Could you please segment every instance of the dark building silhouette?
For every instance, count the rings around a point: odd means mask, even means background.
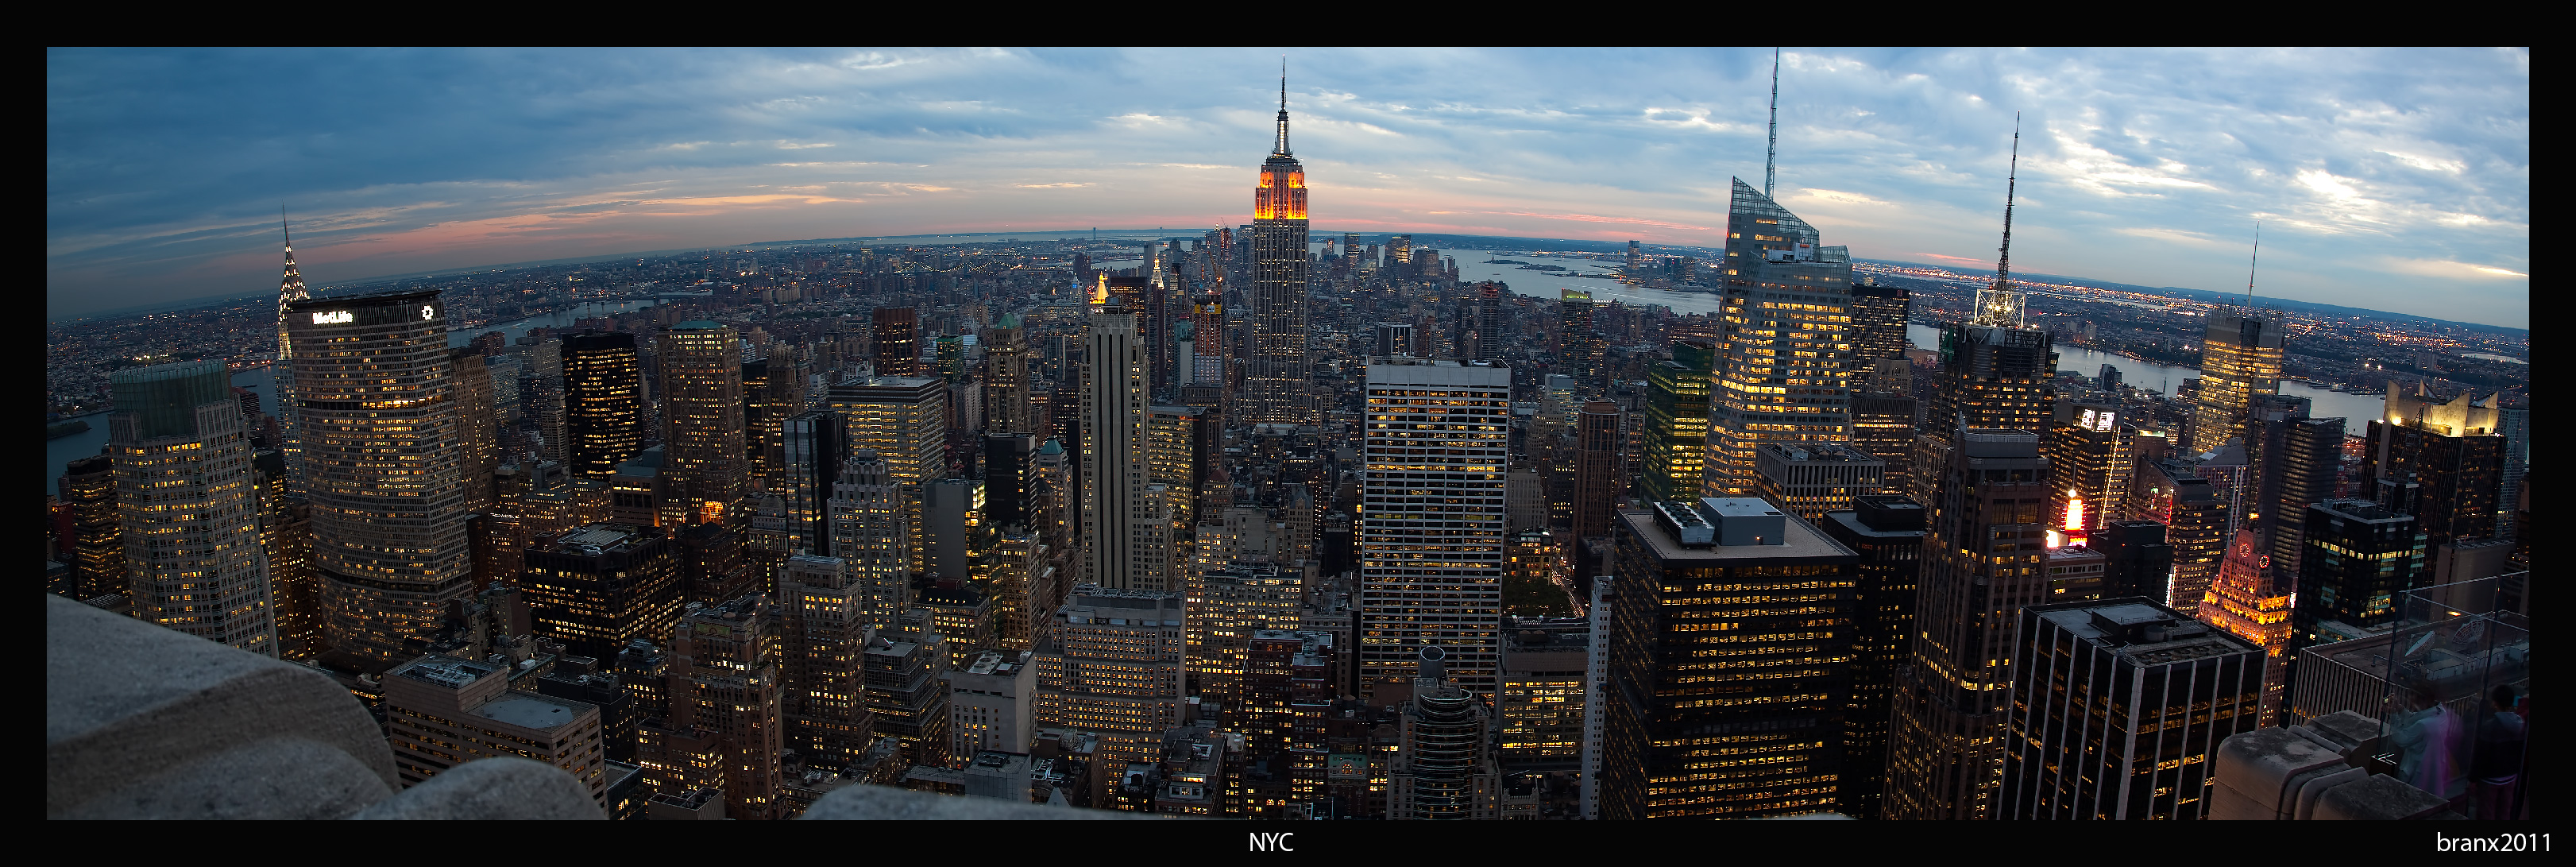
[[[1899,495],[1868,495],[1857,499],[1853,510],[1829,512],[1818,526],[1830,538],[1859,555],[1855,571],[1851,682],[1837,811],[1856,818],[1879,818],[1883,810],[1883,792],[1895,673],[1910,657],[1923,542],[1928,531],[1926,509]]]

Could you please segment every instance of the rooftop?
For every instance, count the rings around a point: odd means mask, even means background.
[[[474,708],[472,714],[522,728],[543,731],[549,731],[579,719],[592,706],[549,698],[527,693],[513,692]]]
[[[1760,561],[1830,557],[1857,558],[1856,554],[1803,521],[1791,516],[1783,516],[1783,544],[1739,545],[1713,545],[1706,547],[1686,547],[1655,521],[1650,509],[1618,509],[1618,517],[1662,560],[1668,562]]]
[[[414,680],[436,684],[453,689],[461,688],[485,677],[501,672],[502,667],[485,663],[443,656],[429,656],[399,668],[390,674]]]

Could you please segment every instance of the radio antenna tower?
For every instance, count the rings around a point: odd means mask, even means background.
[[[2249,260],[2249,271],[2247,301],[2246,306],[2249,312],[2255,308],[2254,295],[2254,286],[2256,267],[2259,263],[2259,249],[2260,225],[2259,220],[2255,226],[2255,231],[2252,255]]]
[[[1777,105],[1780,59],[1780,49],[1775,46],[1775,62],[1770,104],[1769,135],[1768,152],[1766,156],[1766,165],[1764,194],[1766,198],[1772,198],[1776,175],[1777,135]]]

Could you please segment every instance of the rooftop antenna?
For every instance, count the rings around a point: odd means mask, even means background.
[[[1769,141],[1766,163],[1764,194],[1766,198],[1772,197],[1776,174],[1777,134],[1777,104],[1780,58],[1780,49],[1775,46],[1775,62],[1770,104]]]
[[[2259,263],[2259,239],[2260,225],[2259,220],[2255,225],[2255,233],[2252,254],[2249,260],[2248,297],[2246,306],[2249,312],[2254,309],[2254,284],[2256,267]]]
[[[1990,288],[1977,292],[1974,322],[1984,325],[2023,327],[2023,302],[2009,284],[2009,250],[2012,215],[2017,185],[2017,159],[2020,113],[2017,111],[2008,183],[2007,203],[1997,269],[1997,278]]]

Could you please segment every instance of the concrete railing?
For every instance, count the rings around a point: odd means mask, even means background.
[[[602,812],[580,781],[556,767],[524,759],[497,758],[467,762],[403,791],[384,735],[355,696],[318,672],[121,616],[48,594],[46,604],[46,816],[53,819],[602,819]]]
[[[2214,763],[2208,818],[2263,820],[2356,819],[2461,819],[2445,800],[2388,775],[2370,773],[2369,764],[2381,745],[2378,720],[2347,711],[2317,718],[2304,726],[2259,729],[2231,736],[2222,742]]]

